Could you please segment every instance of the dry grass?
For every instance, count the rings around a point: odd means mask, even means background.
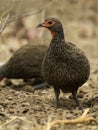
[[[82,123],[86,123],[86,122],[88,123],[92,121],[96,121],[94,118],[88,115],[89,109],[86,109],[83,114],[79,117],[75,119],[67,120],[56,120],[52,122],[49,121],[51,120],[48,121],[47,126],[39,126],[39,124],[37,123],[35,118],[34,118],[31,120],[25,119],[27,118],[23,116],[23,117],[16,116],[12,116],[5,122],[0,124],[0,130],[7,130],[5,129],[10,130],[15,130],[19,129],[24,130],[30,129],[37,130],[42,129],[47,130],[51,130],[55,128],[57,126],[61,126],[60,128],[62,128],[62,126],[66,125],[70,124],[70,125],[74,124],[74,125]]]
[[[82,116],[79,117],[75,119],[67,120],[56,120],[50,123],[49,121],[47,125],[47,128],[43,129],[45,130],[50,130],[56,126],[59,125],[63,126],[61,125],[73,124],[77,124],[84,123],[92,121],[97,121],[95,119],[87,114],[89,111],[89,109],[86,109],[82,115]]]

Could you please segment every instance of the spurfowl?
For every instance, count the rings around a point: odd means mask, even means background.
[[[45,21],[41,23],[36,27],[44,27],[51,31],[52,37],[52,39],[50,43],[49,47],[45,56],[43,60],[42,67],[42,73],[44,78],[47,83],[53,86],[56,98],[56,107],[60,106],[59,105],[59,97],[60,91],[61,89],[64,93],[68,92],[71,92],[79,108],[82,109],[82,107],[77,97],[77,92],[78,88],[86,82],[89,76],[90,72],[90,65],[88,60],[83,51],[74,45],[73,43],[67,42],[64,36],[63,28],[62,24],[58,19],[54,18],[51,17],[44,20]]]
[[[13,56],[3,65],[0,68],[0,80],[4,79],[2,78],[15,79],[23,79],[25,80],[35,78],[40,78],[44,79],[42,77],[41,70],[41,66],[43,58],[47,49],[47,46],[43,45],[38,45],[30,44],[30,43],[23,46],[15,52]]]

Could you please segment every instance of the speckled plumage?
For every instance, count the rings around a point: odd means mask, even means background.
[[[27,44],[23,46],[15,52],[15,53],[4,65],[0,67],[0,79],[4,78],[17,79],[23,79],[38,78],[42,77],[41,70],[41,68],[42,60],[47,49],[48,48],[44,45],[37,45],[31,44]]]
[[[43,61],[42,66],[42,71],[44,79],[46,80],[48,84],[53,85],[54,90],[56,95],[56,104],[58,108],[58,99],[61,89],[64,93],[67,92],[71,92],[79,107],[81,108],[81,106],[77,98],[77,94],[76,96],[77,90],[78,88],[87,81],[88,78],[90,73],[90,67],[89,62],[83,51],[82,51],[72,43],[66,41],[64,37],[63,29],[62,25],[60,21],[54,18],[48,18],[43,22],[42,26],[48,28],[52,33],[54,30],[55,34],[56,35],[53,35],[52,39],[46,54]],[[51,24],[52,20],[54,23],[51,27],[49,26],[47,27],[45,23],[46,21],[48,25],[48,20]]]

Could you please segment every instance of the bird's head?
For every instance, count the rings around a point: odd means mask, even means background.
[[[55,38],[56,33],[57,34],[63,33],[63,28],[61,23],[58,19],[51,17],[46,19],[45,18],[44,22],[40,23],[37,27],[44,27],[50,30],[53,38],[54,36]]]

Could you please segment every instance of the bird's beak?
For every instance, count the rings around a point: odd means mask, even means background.
[[[37,25],[37,29],[39,27],[44,27],[43,24],[44,23],[41,23]]]

